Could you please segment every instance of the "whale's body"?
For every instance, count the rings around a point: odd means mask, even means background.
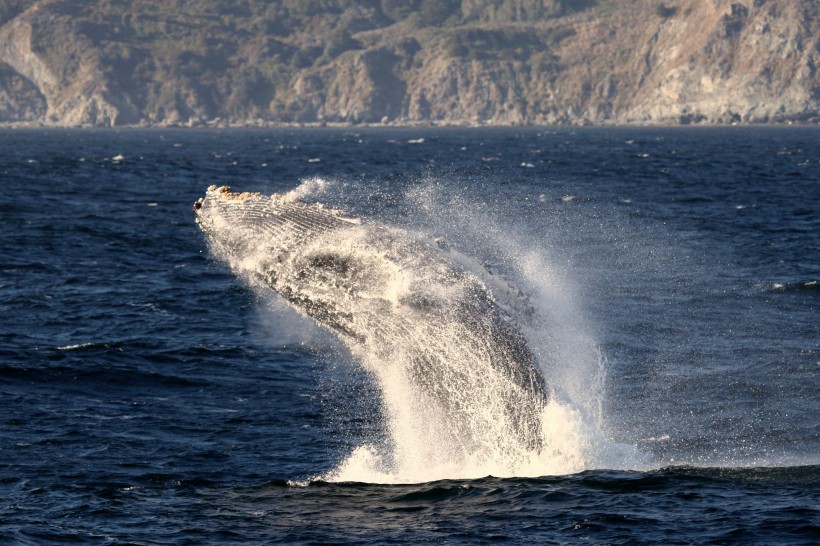
[[[548,390],[524,337],[483,277],[463,265],[446,246],[414,237],[403,230],[347,217],[342,213],[316,204],[302,203],[291,194],[271,195],[232,192],[229,188],[212,186],[195,205],[198,225],[206,235],[213,254],[227,262],[234,272],[256,286],[267,286],[304,313],[339,334],[354,351],[362,351],[404,375],[412,388],[426,396],[424,404],[435,405],[452,419],[452,433],[466,449],[488,434],[507,435],[528,449],[541,447],[540,415],[548,399]],[[476,405],[475,396],[487,398]]]

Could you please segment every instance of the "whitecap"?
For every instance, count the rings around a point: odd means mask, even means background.
[[[95,344],[92,342],[87,342],[85,343],[77,344],[73,344],[62,346],[58,346],[56,350],[67,351],[74,350],[89,347]]]

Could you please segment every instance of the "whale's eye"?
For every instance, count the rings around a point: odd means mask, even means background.
[[[348,274],[352,268],[352,261],[350,258],[330,253],[323,253],[312,256],[309,261],[310,266],[317,269],[321,269],[341,275]]]
[[[441,300],[430,294],[422,292],[415,292],[401,298],[400,303],[408,306],[418,311],[425,312],[431,312],[439,309],[443,306]]]

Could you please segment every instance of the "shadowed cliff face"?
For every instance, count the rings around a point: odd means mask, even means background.
[[[0,4],[0,122],[71,126],[243,124],[298,122],[509,124],[700,123],[819,121],[820,15],[813,0],[635,0],[631,2],[552,0],[485,0],[393,2],[389,0],[312,2],[250,0],[239,4],[214,0],[118,3],[71,0],[12,0]]]

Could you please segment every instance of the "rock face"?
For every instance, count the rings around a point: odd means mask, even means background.
[[[76,126],[111,126],[136,121],[138,117],[135,110],[108,92],[106,77],[101,69],[96,49],[78,30],[69,18],[55,16],[37,5],[0,28],[0,58],[6,69],[2,82],[8,87],[16,87],[17,93],[7,91],[5,97],[0,98],[1,121],[37,121],[51,125]],[[23,108],[13,108],[18,103],[31,105]],[[22,82],[15,86],[14,80]]]
[[[816,68],[820,55],[820,36],[817,32],[818,4],[811,2],[720,2],[713,0],[691,3],[691,12],[687,17],[671,18],[660,25],[643,45],[641,53],[646,64],[644,79],[635,89],[632,100],[621,109],[623,119],[641,121],[664,120],[724,122],[728,121],[761,122],[792,118],[817,119],[820,82]]]
[[[64,126],[246,124],[301,122],[499,124],[644,124],[820,122],[820,11],[815,0],[637,0],[622,3],[566,0],[468,0],[442,3],[334,0],[312,8],[309,3],[248,1],[243,8],[212,0],[170,3],[168,10],[138,2],[131,8],[100,0],[17,0],[17,10],[0,14],[0,122]]]

